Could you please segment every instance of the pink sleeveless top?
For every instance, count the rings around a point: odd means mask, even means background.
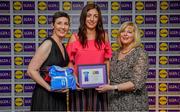
[[[109,42],[106,42],[104,45],[103,43],[101,49],[97,49],[95,46],[95,40],[88,40],[87,45],[88,43],[88,47],[84,48],[82,46],[80,43],[78,35],[76,33],[72,34],[74,35],[76,39],[77,40],[71,43],[68,43],[66,49],[70,59],[70,61],[75,63],[74,69],[75,67],[75,72],[77,75],[77,65],[82,64],[103,64],[105,60],[105,59],[113,57],[112,56],[112,50]]]

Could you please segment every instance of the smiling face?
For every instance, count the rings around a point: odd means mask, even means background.
[[[97,25],[99,16],[98,11],[96,9],[92,9],[88,11],[87,14],[85,23],[88,30],[89,29],[95,29]]]
[[[57,18],[52,26],[53,28],[53,35],[59,37],[63,37],[68,33],[70,24],[68,18],[64,17],[60,17],[58,18]]]
[[[126,45],[130,45],[134,42],[135,38],[134,40],[135,31],[134,33],[134,27],[132,26],[128,26],[120,33],[119,41],[122,45],[122,46]]]

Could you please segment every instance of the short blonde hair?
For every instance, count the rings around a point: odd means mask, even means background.
[[[118,41],[119,38],[122,31],[123,32],[124,31],[126,27],[131,26],[134,28],[134,35],[135,33],[134,38],[134,45],[132,47],[134,48],[141,45],[141,41],[140,32],[138,26],[134,23],[130,21],[126,21],[128,22],[124,22],[120,27],[118,33],[117,40],[117,44],[118,42],[120,49],[122,46],[121,42]]]

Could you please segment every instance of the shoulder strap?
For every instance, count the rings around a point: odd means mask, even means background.
[[[45,40],[51,40],[49,41],[54,42],[54,40],[50,37],[49,37]]]
[[[44,43],[46,40],[51,40],[49,41],[53,42],[52,38],[48,37],[49,38],[45,38],[40,44],[40,45]]]
[[[44,41],[49,40],[52,42],[53,42],[52,38],[50,37],[46,38],[41,42],[41,45]]]

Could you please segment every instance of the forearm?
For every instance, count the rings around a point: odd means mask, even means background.
[[[135,86],[134,85],[131,81],[129,81],[124,83],[113,85],[112,84],[113,88],[113,89],[117,89],[119,91],[123,91],[128,92],[133,91]]]
[[[107,69],[108,81],[110,78],[110,63],[109,59],[107,59],[103,62],[107,65]]]
[[[37,83],[46,89],[46,90],[50,91],[50,86],[40,75],[38,71],[28,71],[28,75]]]

